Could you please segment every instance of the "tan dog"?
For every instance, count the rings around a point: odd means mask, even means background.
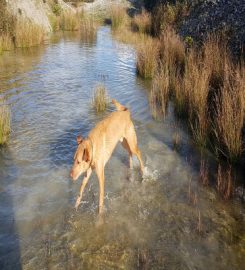
[[[82,173],[87,172],[80,188],[80,193],[75,204],[76,210],[81,201],[83,192],[86,185],[93,170],[95,170],[98,177],[100,189],[99,206],[99,213],[102,213],[104,197],[104,168],[118,142],[121,141],[122,145],[127,151],[129,155],[129,164],[132,169],[132,154],[136,155],[140,163],[141,171],[143,174],[143,164],[140,151],[137,146],[137,139],[133,123],[132,123],[129,110],[113,99],[112,102],[116,107],[118,111],[112,113],[106,118],[97,124],[90,132],[87,138],[85,140],[80,136],[77,137],[78,146],[74,158],[74,163],[70,173],[70,175],[73,180],[77,180]]]

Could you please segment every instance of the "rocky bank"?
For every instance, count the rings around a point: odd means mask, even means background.
[[[62,0],[51,1],[45,0],[1,0],[6,2],[7,7],[11,14],[12,14],[17,17],[22,17],[31,21],[40,26],[44,29],[45,32],[51,32],[52,28],[50,24],[49,17],[53,12],[52,11],[52,4],[58,3],[57,4],[64,10],[70,10],[75,12],[74,8],[67,4]]]

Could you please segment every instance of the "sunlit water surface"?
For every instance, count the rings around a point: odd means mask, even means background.
[[[224,202],[213,188],[202,187],[198,180],[199,158],[183,128],[176,124],[171,109],[165,121],[154,121],[150,114],[148,99],[150,83],[143,81],[136,76],[135,63],[135,53],[132,47],[113,40],[109,27],[101,27],[94,41],[85,43],[78,35],[57,36],[49,45],[28,50],[6,53],[0,57],[0,89],[12,111],[12,132],[9,146],[0,149],[0,269],[88,269],[238,269],[244,269],[245,242],[244,235],[244,209],[239,200]],[[91,127],[115,108],[111,106],[106,113],[97,115],[91,107],[91,99],[94,87],[101,82],[107,86],[109,97],[117,99],[131,110],[133,121],[135,125],[139,144],[148,171],[142,179],[139,173],[138,161],[134,158],[134,170],[129,172],[127,155],[121,146],[118,146],[106,167],[105,202],[104,222],[98,221],[98,182],[96,176],[92,176],[85,190],[82,205],[75,212],[74,205],[82,178],[73,184],[69,178],[69,172],[76,147],[76,137],[79,133],[86,137]],[[176,151],[173,146],[173,138],[175,131],[181,136],[180,148]],[[190,202],[189,189],[197,196],[197,204]]]

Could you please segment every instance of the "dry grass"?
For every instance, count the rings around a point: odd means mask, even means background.
[[[231,166],[225,169],[222,169],[221,165],[219,164],[217,173],[216,178],[216,186],[217,190],[224,199],[227,200],[232,197],[233,193],[233,184],[232,175]]]
[[[105,86],[101,84],[100,84],[98,85],[97,85],[94,91],[93,97],[92,100],[92,104],[95,109],[97,113],[105,111],[109,103],[109,100]]]
[[[185,63],[185,49],[183,41],[181,39],[175,32],[172,28],[166,26],[165,30],[160,37],[160,54],[161,60],[167,67],[169,71],[170,85],[171,89],[175,90],[174,89],[176,80],[175,79],[177,73],[178,73],[182,74],[184,69]]]
[[[79,13],[75,13],[71,11],[63,11],[60,17],[60,29],[64,31],[78,31],[80,29],[81,17],[82,15]]]
[[[81,37],[83,41],[89,42],[93,43],[96,38],[97,30],[97,23],[91,18],[87,18],[82,20],[81,25],[80,32],[81,30]]]
[[[230,56],[225,42],[217,35],[209,36],[201,48],[192,48],[186,51],[184,43],[169,24],[164,29],[164,30],[159,38],[160,42],[160,48],[156,46],[153,40],[149,40],[138,47],[137,56],[137,69],[139,74],[145,78],[154,78],[150,96],[153,114],[161,107],[164,115],[169,96],[173,96],[175,106],[175,110],[179,116],[187,118],[192,135],[196,144],[202,147],[206,146],[209,141],[208,139],[211,134],[215,134],[216,141],[211,145],[220,156],[224,156],[231,162],[237,162],[243,153],[243,145],[242,130],[244,125],[245,103],[245,68],[233,63]],[[158,69],[159,55],[164,71]]]
[[[243,150],[242,131],[244,124],[244,120],[245,106],[244,102],[245,84],[244,70],[239,67],[233,68],[231,64],[227,68],[225,72],[225,79],[224,79],[220,94],[217,94],[216,98],[216,102],[217,110],[216,117],[214,125],[214,132],[216,136],[218,144],[217,148],[219,153],[225,156],[232,162],[238,161],[241,155]]]
[[[7,143],[11,129],[11,117],[9,107],[6,105],[1,104],[0,107],[0,145]]]
[[[15,46],[24,48],[38,45],[42,43],[44,38],[44,30],[39,26],[33,23],[28,20],[19,20],[17,24],[16,23],[15,34]]]
[[[111,20],[111,25],[113,30],[116,30],[125,24],[127,21],[126,7],[122,4],[112,4],[109,11],[109,15]]]
[[[0,55],[1,53],[1,52],[11,50],[14,48],[14,44],[12,38],[10,34],[2,34],[0,37]]]
[[[138,74],[144,78],[148,79],[153,77],[157,69],[159,56],[159,43],[157,39],[149,38],[148,38],[143,42],[137,46],[137,70]]]
[[[169,98],[169,73],[166,66],[162,65],[160,69],[156,73],[153,80],[151,89],[150,94],[150,100],[151,110],[154,118],[158,118],[157,117],[158,112],[165,117],[167,109]]]
[[[60,26],[61,24],[60,20],[60,16],[50,15],[49,17],[49,21],[52,28],[52,31],[55,32],[60,30]]]
[[[187,58],[185,72],[183,76],[183,92],[185,95],[187,100],[186,103],[190,125],[193,136],[194,141],[200,146],[204,146],[206,145],[208,129],[208,100],[209,88],[210,70],[206,68],[203,64],[202,58],[199,54],[195,52],[191,52]]]
[[[137,31],[141,33],[150,33],[151,29],[151,17],[150,13],[149,13],[144,10],[143,10],[141,14],[136,15],[133,19],[131,24],[132,26],[133,31]]]

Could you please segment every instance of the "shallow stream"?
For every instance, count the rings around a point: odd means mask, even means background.
[[[168,115],[164,121],[156,121],[151,117],[148,100],[150,83],[142,80],[136,76],[135,63],[135,51],[131,46],[120,43],[113,39],[110,28],[103,25],[98,31],[96,39],[91,42],[84,42],[78,35],[68,34],[55,36],[50,44],[25,51],[21,50],[7,53],[0,57],[0,93],[11,106],[12,116],[12,131],[9,146],[0,149],[0,269],[7,269],[194,269],[244,269],[245,245],[245,214],[244,207],[238,199],[223,201],[213,188],[202,187],[198,178],[199,172],[199,154],[194,148],[184,128],[177,123],[170,108]],[[103,222],[98,222],[98,182],[94,173],[87,185],[81,206],[75,212],[74,205],[82,178],[75,183],[70,180],[69,173],[76,147],[76,135],[81,134],[85,137],[92,127],[114,109],[112,105],[104,114],[96,114],[91,105],[92,89],[99,83],[105,83],[109,95],[130,108],[138,137],[138,141],[147,170],[146,176],[140,178],[138,161],[134,158],[134,170],[129,172],[127,154],[121,146],[117,147],[105,170],[105,213]],[[180,138],[180,145],[176,150],[172,141],[176,133]],[[191,194],[195,194],[195,201],[190,200]],[[211,157],[210,169],[215,166]]]

